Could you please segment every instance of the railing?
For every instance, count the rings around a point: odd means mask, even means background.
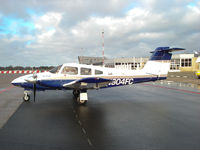
[[[48,72],[45,70],[2,70],[4,71],[0,71],[0,74],[31,74],[35,73]]]

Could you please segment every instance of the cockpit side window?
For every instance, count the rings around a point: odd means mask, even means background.
[[[54,73],[56,73],[54,74],[58,73],[62,65],[60,65],[50,70],[49,72]]]
[[[77,75],[78,73],[78,68],[77,67],[73,67],[65,66],[62,71],[62,74],[73,75]]]
[[[92,73],[90,68],[81,68],[81,75],[91,75],[91,73]]]
[[[95,75],[99,75],[103,74],[103,71],[97,70],[95,70]]]

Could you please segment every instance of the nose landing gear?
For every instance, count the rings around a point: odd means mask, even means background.
[[[24,100],[26,102],[28,102],[30,99],[30,91],[24,91],[23,101]]]

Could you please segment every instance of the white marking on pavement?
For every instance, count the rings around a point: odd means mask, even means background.
[[[87,140],[90,146],[93,146],[91,140],[88,138]]]
[[[86,133],[86,131],[83,127],[82,130],[85,135]]]
[[[79,125],[82,126],[82,124],[80,120],[78,120]]]

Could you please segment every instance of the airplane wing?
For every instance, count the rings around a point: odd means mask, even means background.
[[[106,87],[111,81],[112,83],[112,80],[103,78],[91,77],[87,78],[85,78],[77,80],[75,80],[71,82],[64,84],[63,83],[63,87],[67,88],[78,89],[97,89],[102,87]]]

